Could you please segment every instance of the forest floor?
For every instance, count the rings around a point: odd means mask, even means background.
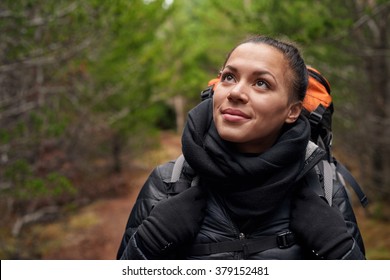
[[[105,260],[116,259],[116,255],[125,227],[130,212],[140,189],[154,167],[169,160],[177,158],[181,152],[181,144],[179,136],[171,132],[163,132],[161,135],[161,143],[157,149],[152,150],[133,161],[126,167],[125,178],[128,189],[127,194],[120,197],[99,200],[85,207],[73,215],[61,221],[47,225],[40,229],[42,239],[48,244],[47,249],[42,250],[42,259],[80,259]]]
[[[161,147],[146,154],[132,163],[125,175],[128,189],[127,194],[120,197],[99,200],[64,218],[49,224],[33,226],[30,230],[34,239],[34,248],[39,251],[39,256],[43,259],[100,260],[111,260],[116,258],[116,253],[120,243],[129,214],[140,189],[153,167],[168,160],[176,158],[181,152],[180,136],[170,133],[161,133]],[[390,259],[390,222],[382,222],[368,217],[361,206],[357,206],[355,211],[367,250],[367,259]]]

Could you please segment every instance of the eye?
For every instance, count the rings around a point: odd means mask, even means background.
[[[231,83],[235,82],[235,76],[234,78],[233,74],[229,73],[224,73],[223,75],[222,73],[221,81],[226,82],[231,82]]]
[[[269,87],[268,83],[263,80],[257,80],[254,85],[257,87],[262,88],[268,89]]]

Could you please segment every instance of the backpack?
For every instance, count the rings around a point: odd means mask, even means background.
[[[326,151],[326,158],[320,164],[316,166],[317,172],[323,178],[325,197],[330,205],[332,205],[332,197],[334,185],[337,183],[346,188],[348,183],[350,187],[354,190],[362,206],[366,207],[368,203],[367,197],[362,190],[359,184],[348,169],[341,162],[337,161],[332,152],[332,142],[333,138],[332,127],[332,117],[334,110],[334,106],[332,100],[330,82],[316,69],[307,65],[309,77],[308,87],[305,98],[303,102],[303,110],[302,114],[308,118],[311,128],[311,140],[324,150]]]

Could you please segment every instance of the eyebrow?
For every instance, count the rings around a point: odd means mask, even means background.
[[[277,83],[277,81],[275,77],[271,72],[264,70],[257,70],[253,72],[252,75],[255,76],[267,75],[271,76],[275,83]],[[230,69],[231,71],[236,73],[239,72],[237,68],[233,66],[229,65],[225,65],[224,69],[223,70],[226,68]]]

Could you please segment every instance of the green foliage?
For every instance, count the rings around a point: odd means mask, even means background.
[[[0,144],[7,144],[10,140],[10,134],[5,129],[1,129],[0,127]]]
[[[128,118],[133,115],[139,110],[143,110],[147,106],[151,93],[151,82],[150,73],[152,65],[151,61],[151,54],[148,49],[148,45],[153,44],[156,28],[165,17],[168,11],[162,9],[162,1],[156,1],[146,4],[142,1],[117,1],[114,6],[110,3],[105,11],[105,27],[104,38],[101,46],[93,56],[90,56],[89,66],[89,70],[95,82],[92,90],[107,96],[100,102],[96,103],[95,109],[106,114],[114,114],[124,109],[129,112],[121,118],[114,121],[116,127],[119,121],[128,122]],[[127,130],[131,130],[132,126],[127,124]]]
[[[11,184],[11,188],[5,193],[19,200],[29,200],[43,198],[55,198],[62,195],[75,195],[77,191],[70,181],[65,176],[61,175],[56,172],[52,172],[42,177],[37,177],[34,173],[29,163],[24,160],[18,160],[6,168],[4,172],[4,178]]]

